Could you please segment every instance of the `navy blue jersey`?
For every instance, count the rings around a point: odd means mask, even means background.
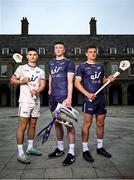
[[[102,64],[90,64],[86,62],[81,64],[78,67],[76,72],[76,76],[81,78],[82,81],[81,82],[83,86],[87,91],[91,93],[95,93],[103,84],[104,72],[104,68]],[[100,93],[101,94],[103,94],[102,90]]]
[[[51,76],[52,81],[51,82],[51,95],[54,96],[60,95],[61,96],[63,95],[64,96],[68,94],[68,87],[67,74],[69,73],[73,73],[74,75],[75,69],[73,62],[70,60],[65,58],[61,60],[57,60],[55,59],[50,61],[49,64],[49,73]]]

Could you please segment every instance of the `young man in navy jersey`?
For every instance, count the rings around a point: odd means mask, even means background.
[[[103,65],[95,62],[96,60],[96,47],[92,46],[89,46],[86,51],[87,61],[83,63],[80,64],[77,70],[76,74],[75,83],[75,87],[84,95],[83,104],[84,119],[81,133],[82,137],[83,154],[83,158],[87,161],[91,162],[95,162],[89,151],[88,145],[89,133],[90,128],[92,124],[93,116],[95,113],[96,117],[96,122],[97,148],[97,154],[100,154],[108,158],[111,158],[111,154],[108,152],[103,148],[104,128],[104,122],[106,114],[104,92],[102,91],[96,96],[95,97],[95,93],[109,78],[111,82],[112,80],[113,82],[114,78],[112,75],[107,78],[105,78],[104,73],[104,69]]]
[[[49,92],[48,92],[50,96],[49,103],[51,112],[53,112],[56,108],[58,103],[63,103],[67,107],[71,107],[72,101],[73,81],[75,68],[73,63],[68,59],[65,58],[64,55],[65,50],[64,45],[62,42],[56,42],[54,45],[54,51],[56,58],[50,61],[49,64]],[[57,146],[58,146],[54,152],[48,155],[49,158],[54,158],[60,156],[64,154],[64,148],[63,139],[64,133],[63,126],[59,122],[55,122],[55,132],[57,140]],[[72,164],[75,160],[74,150],[75,138],[75,131],[74,126],[72,127],[67,127],[66,125],[67,131],[67,135],[69,146],[69,150],[66,158],[63,162],[63,165],[68,165]]]

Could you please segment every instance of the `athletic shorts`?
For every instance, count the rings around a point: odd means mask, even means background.
[[[21,117],[26,117],[27,118],[31,117],[35,117],[35,118],[40,116],[40,103],[19,103],[18,115]]]
[[[82,110],[83,110],[84,113],[92,115],[95,114],[97,115],[106,114],[107,110],[106,111],[105,107],[106,109],[105,100],[103,96],[99,97],[95,97],[97,98],[92,101],[93,102],[88,101],[84,101]]]
[[[49,106],[52,113],[56,108],[58,103],[62,103],[67,97],[68,96],[50,96],[49,99]]]

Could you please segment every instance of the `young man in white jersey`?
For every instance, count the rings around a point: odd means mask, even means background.
[[[63,103],[67,107],[71,107],[72,101],[73,81],[75,68],[73,62],[70,60],[64,57],[65,49],[64,44],[61,42],[56,42],[54,45],[54,52],[56,57],[52,60],[49,63],[49,96],[50,94],[49,103],[51,112],[53,112],[56,108],[58,103]],[[50,158],[55,158],[60,156],[64,154],[64,145],[63,141],[64,131],[63,126],[59,122],[55,122],[55,130],[57,141],[57,147],[54,152],[51,153],[47,156]],[[69,146],[69,148],[67,156],[63,162],[63,166],[72,164],[75,160],[75,154],[74,150],[75,142],[75,130],[74,126],[72,127],[66,127],[67,129],[67,135]]]
[[[96,63],[96,47],[92,46],[89,46],[86,51],[87,61],[83,63],[81,63],[77,69],[75,83],[75,87],[84,95],[83,102],[83,108],[84,116],[83,125],[81,133],[82,137],[83,154],[83,158],[87,161],[91,162],[95,162],[89,151],[88,142],[89,136],[89,132],[92,124],[93,116],[95,113],[96,120],[96,124],[97,128],[96,129],[97,140],[97,144],[96,151],[97,149],[97,154],[103,155],[104,157],[111,158],[111,154],[108,152],[103,148],[104,129],[105,115],[106,117],[105,100],[104,93],[102,90],[97,96],[96,98],[95,93],[108,79],[112,82],[115,78],[112,75],[107,78],[105,78],[103,65],[99,63]],[[92,102],[90,101],[88,100],[92,100]]]
[[[11,84],[18,85],[20,85],[19,107],[18,112],[19,117],[20,117],[17,131],[16,135],[18,152],[18,156],[17,160],[21,162],[22,163],[27,164],[31,162],[31,160],[27,154],[39,156],[43,154],[37,149],[33,148],[33,144],[34,140],[36,125],[37,120],[40,115],[40,100],[39,93],[44,90],[45,86],[45,72],[37,66],[38,54],[37,50],[34,48],[29,48],[28,51],[26,58],[27,56],[28,63],[24,65],[20,65],[15,72],[11,78]],[[27,134],[28,138],[28,146],[26,152],[25,154],[24,152],[23,146],[24,142],[24,136],[27,125],[28,124],[29,125]],[[32,98],[35,96],[37,98]]]

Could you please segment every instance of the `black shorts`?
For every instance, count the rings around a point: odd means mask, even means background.
[[[49,99],[49,107],[52,112],[56,109],[58,103],[62,103],[67,97],[66,95],[64,96],[50,96]]]
[[[102,114],[106,114],[107,110],[106,109],[105,100],[104,96],[99,96],[101,97],[96,97],[96,99],[95,99],[91,102],[87,100],[85,101],[84,101],[83,105],[83,109],[82,109],[84,113],[91,114],[91,115],[96,114],[96,115],[99,114],[97,115]]]

